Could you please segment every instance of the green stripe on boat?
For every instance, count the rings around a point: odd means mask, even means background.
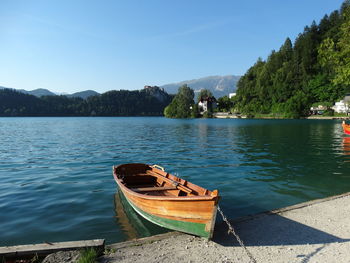
[[[126,196],[122,193],[125,198],[135,211],[141,215],[141,216],[155,224],[156,224],[162,227],[168,228],[174,230],[191,234],[207,238],[209,238],[209,232],[205,231],[205,224],[191,222],[187,222],[169,219],[156,216],[148,213],[135,206]]]

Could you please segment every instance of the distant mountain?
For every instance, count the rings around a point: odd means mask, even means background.
[[[230,75],[225,76],[212,76],[196,79],[184,81],[176,83],[168,84],[159,87],[163,88],[167,93],[172,94],[176,94],[180,86],[187,84],[191,88],[197,93],[202,89],[207,89],[211,91],[216,98],[218,98],[227,95],[236,91],[236,85],[241,76]]]
[[[176,83],[168,84],[159,87],[169,94],[175,94],[178,92],[178,88],[183,85],[186,84],[191,88],[197,93],[202,89],[207,89],[211,91],[216,98],[218,98],[227,95],[236,91],[236,85],[240,77],[241,76],[230,75],[225,76],[212,76],[196,79],[188,80]],[[98,92],[91,90],[82,91],[71,94],[57,94],[46,89],[37,89],[29,91],[22,89],[17,89],[17,91],[27,94],[33,95],[37,97],[46,96],[50,96],[61,95],[66,96],[71,98],[75,97],[79,97],[85,99],[91,96],[101,95]],[[159,99],[162,94],[160,95],[159,91],[149,86],[145,86],[147,92]],[[0,87],[0,89],[4,89],[6,87]]]
[[[46,89],[37,89],[29,91],[22,89],[13,89],[15,90],[22,93],[37,96],[35,97],[48,96],[54,96],[58,95],[70,97],[70,98],[77,97],[84,99],[85,99],[91,96],[100,95],[98,92],[92,90],[88,90],[74,93],[72,94],[62,93],[60,94],[52,92]],[[11,89],[13,88],[9,88],[1,86],[0,85],[0,90],[3,89]]]
[[[23,89],[18,89],[17,91],[27,94],[33,95],[37,97],[46,96],[52,96],[56,95],[56,94],[46,89],[36,89],[31,91],[27,91]]]
[[[71,97],[79,97],[85,99],[86,99],[91,96],[101,95],[97,92],[92,90],[87,90],[85,91],[78,92],[71,94],[67,94],[64,96]]]
[[[15,90],[22,93],[37,96],[35,97],[48,96],[56,95],[56,94],[46,89],[37,89],[30,91],[28,91],[23,89],[12,89]],[[0,86],[0,90],[5,89],[11,89],[13,88],[11,88]]]

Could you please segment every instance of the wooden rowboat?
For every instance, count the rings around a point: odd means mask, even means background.
[[[156,165],[152,166],[146,164],[134,163],[129,164],[124,164],[113,167],[113,175],[115,180],[126,199],[136,212],[148,220],[163,227],[208,238],[212,238],[215,222],[218,202],[219,198],[217,190],[210,191],[168,173],[161,167]]]
[[[345,121],[343,121],[342,125],[344,133],[350,135],[350,125],[345,123]]]

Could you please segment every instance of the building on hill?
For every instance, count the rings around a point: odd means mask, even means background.
[[[236,96],[236,93],[229,93],[229,97],[230,99],[235,96]]]
[[[341,100],[335,103],[335,105],[331,108],[337,113],[346,113],[348,116],[350,113],[350,94],[346,94],[344,98]]]
[[[213,110],[217,108],[217,102],[216,98],[212,96],[213,97],[205,97],[201,98],[198,104],[198,107],[201,114],[208,111],[209,110],[213,111]]]
[[[348,114],[349,112],[349,104],[343,100],[339,100],[341,101],[336,102],[334,106],[331,108],[337,113],[344,113]]]
[[[312,115],[322,115],[328,108],[327,106],[321,105],[317,105],[319,106],[314,106],[310,108],[310,111]]]
[[[143,91],[156,98],[160,101],[163,102],[167,99],[168,95],[165,91],[164,88],[161,88],[157,86],[151,86],[147,85],[145,86]]]

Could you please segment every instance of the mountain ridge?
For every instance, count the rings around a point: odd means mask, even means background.
[[[65,96],[73,98],[74,97],[79,97],[85,99],[87,99],[89,97],[99,95],[101,94],[93,90],[86,90],[84,91],[78,92],[71,94],[69,94],[65,95]]]
[[[37,97],[48,96],[65,96],[71,98],[77,97],[79,98],[86,99],[91,96],[99,95],[101,94],[93,90],[88,90],[77,92],[70,94],[65,94],[55,93],[47,89],[43,89],[41,88],[28,91],[29,90],[21,89],[17,89],[0,86],[0,89],[10,89],[26,94],[33,95]]]
[[[158,86],[163,89],[169,94],[176,94],[180,86],[186,84],[193,89],[195,93],[199,93],[201,89],[207,89],[211,91],[213,95],[217,98],[227,95],[236,91],[237,83],[241,76],[233,75],[227,75],[223,76],[217,75],[209,76],[188,80],[162,85]],[[94,90],[88,90],[77,92],[70,94],[63,94],[55,93],[47,89],[38,88],[30,91],[22,89],[15,89],[13,90],[27,94],[33,95],[40,98],[42,96],[66,96],[70,98],[77,97],[84,99],[86,99],[91,96],[102,95]],[[0,86],[0,89],[7,89],[6,87]]]
[[[227,75],[223,76],[217,75],[212,76],[208,76],[200,78],[182,81],[174,83],[166,84],[158,87],[164,88],[165,91],[170,94],[176,94],[180,86],[186,84],[196,92],[194,93],[199,93],[201,89],[206,89],[211,91],[214,96],[218,98],[227,95],[236,91],[237,87],[237,83],[241,76],[233,75]]]

